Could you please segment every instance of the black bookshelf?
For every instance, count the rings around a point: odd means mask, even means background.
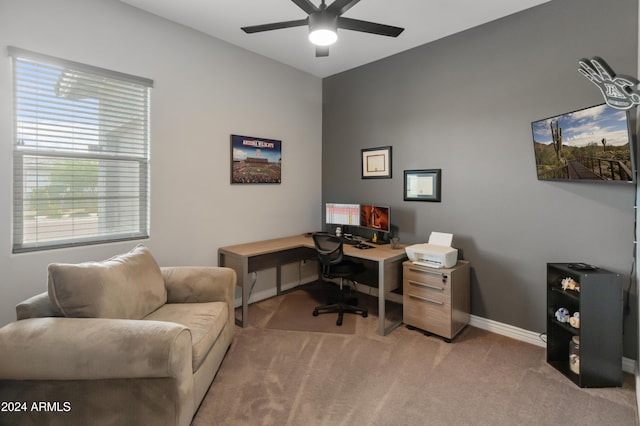
[[[570,263],[547,263],[547,362],[579,386],[584,387],[613,387],[622,385],[622,343],[623,303],[622,277],[616,273],[599,268],[594,270],[582,270],[569,267]],[[567,308],[572,316],[574,312],[580,312],[580,328],[574,328],[568,323],[559,322],[554,314],[561,307]],[[571,340],[575,336],[579,336],[579,375],[572,371],[569,360]],[[566,278],[571,278],[580,285],[580,291],[562,289],[562,280]]]

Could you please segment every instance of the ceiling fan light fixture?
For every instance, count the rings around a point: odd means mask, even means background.
[[[327,46],[331,45],[337,41],[337,35],[335,31],[328,29],[317,29],[309,33],[309,40],[314,44],[318,46]]]
[[[317,12],[309,15],[309,40],[314,44],[318,46],[327,46],[331,45],[337,41],[337,16],[324,12]]]

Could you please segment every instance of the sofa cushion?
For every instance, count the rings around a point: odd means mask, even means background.
[[[77,264],[50,264],[48,268],[48,292],[52,303],[67,317],[79,317],[141,319],[167,302],[167,293],[159,266],[147,248],[142,245],[138,245],[128,253],[116,256],[101,262],[89,262]]]
[[[177,323],[186,327],[191,331],[193,350],[192,356],[193,366],[193,372],[197,371],[218,338],[228,321],[229,312],[227,302],[206,302],[204,303],[170,303],[163,306],[145,317],[145,320],[166,321]]]

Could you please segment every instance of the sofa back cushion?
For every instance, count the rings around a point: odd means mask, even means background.
[[[128,253],[116,256],[103,262],[89,262],[77,264],[50,264],[48,268],[48,293],[52,303],[67,317],[119,318],[124,319],[141,319],[167,302],[167,293],[159,266],[147,248],[140,244]]]

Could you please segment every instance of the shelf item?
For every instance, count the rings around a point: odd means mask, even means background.
[[[621,275],[600,268],[592,270],[570,268],[575,263],[547,263],[547,362],[580,387],[609,387],[622,386],[622,312],[623,296]],[[569,317],[565,323],[557,319],[556,313],[562,308],[568,309]],[[578,284],[578,289],[563,289],[563,280],[570,278]]]
[[[569,347],[569,362],[570,370],[576,374],[580,374],[580,355],[579,336],[573,336],[570,342]]]
[[[468,324],[470,316],[470,265],[468,261],[459,260],[453,268],[432,268],[415,264],[410,261],[403,262],[403,321],[411,328],[417,328],[442,337],[448,342]]]

